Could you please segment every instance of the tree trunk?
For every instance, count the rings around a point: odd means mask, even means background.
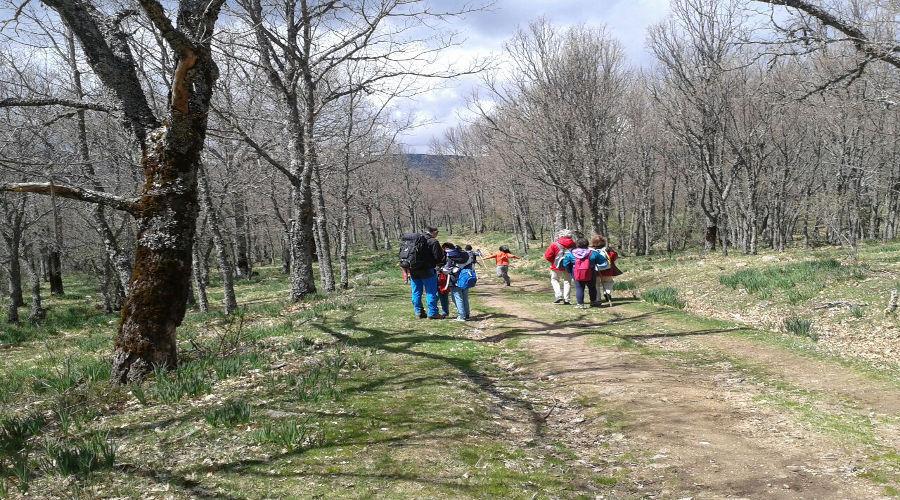
[[[213,204],[207,173],[201,165],[198,172],[199,180],[200,201],[206,212],[210,230],[215,248],[217,260],[222,278],[223,288],[223,304],[227,315],[236,312],[237,305],[234,287],[234,280],[233,269],[228,258],[228,250],[221,232],[218,215]]]
[[[178,363],[176,332],[184,317],[191,273],[193,239],[197,213],[197,173],[205,132],[205,119],[187,131],[173,124],[150,139],[142,160],[146,182],[139,204],[137,244],[128,295],[124,304],[113,356],[112,379],[121,383],[140,382],[157,367],[174,368]],[[181,141],[187,148],[178,147]]]
[[[251,278],[252,266],[248,251],[248,238],[246,220],[246,206],[242,193],[235,193],[233,200],[233,206],[235,221],[235,229],[236,271],[237,277],[247,279]]]
[[[51,295],[58,296],[64,295],[64,288],[62,278],[62,270],[60,254],[62,249],[63,239],[58,206],[54,190],[51,189],[50,193],[52,209],[53,231],[54,232],[53,243],[50,248],[47,255],[47,268]]]
[[[707,214],[706,219],[706,227],[704,235],[704,249],[706,252],[715,251],[718,237],[717,217]]]
[[[197,241],[195,241],[192,251],[193,273],[195,287],[197,294],[197,304],[200,311],[204,313],[209,311],[208,297],[206,288],[208,280],[208,273],[201,259]]]
[[[339,253],[340,275],[340,287],[345,290],[349,288],[349,231],[350,221],[349,200],[345,200],[342,206],[339,234]]]
[[[31,247],[27,245],[26,250],[26,259],[28,264],[31,288],[31,304],[29,317],[29,321],[34,324],[42,323],[46,316],[46,312],[42,306],[41,291],[40,285],[41,285],[39,265],[38,266],[39,259]]]
[[[291,300],[297,301],[308,295],[316,292],[312,261],[314,236],[314,222],[312,201],[311,172],[312,166],[308,163],[305,151],[306,137],[300,118],[297,114],[297,102],[289,101],[289,109],[293,111],[290,120],[290,166],[293,179],[291,194],[295,218],[290,221],[291,251]]]
[[[13,227],[12,234],[12,238],[7,241],[9,260],[8,272],[10,296],[11,305],[14,307],[21,307],[24,303],[22,286],[21,267],[19,258],[20,254],[21,239],[22,233]]]

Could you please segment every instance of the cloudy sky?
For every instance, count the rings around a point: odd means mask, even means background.
[[[662,19],[667,14],[668,0],[497,0],[489,10],[468,15],[454,22],[452,29],[458,30],[466,40],[447,54],[448,61],[459,59],[468,60],[477,57],[489,57],[502,52],[504,42],[512,36],[518,27],[543,16],[561,27],[581,23],[588,25],[606,25],[610,32],[622,42],[632,66],[646,65],[651,58],[644,46],[646,28]],[[424,124],[405,134],[402,140],[411,152],[427,153],[432,140],[443,136],[444,130],[465,121],[469,115],[466,111],[466,101],[479,85],[480,77],[473,76],[458,79],[401,105],[402,112],[413,114],[419,123]],[[462,5],[462,0],[437,0],[436,4],[443,6]]]

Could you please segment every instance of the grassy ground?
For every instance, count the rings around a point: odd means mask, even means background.
[[[486,341],[476,325],[415,320],[391,256],[364,256],[355,262],[353,289],[348,293],[316,296],[298,304],[287,303],[288,281],[274,268],[260,268],[260,277],[238,283],[241,312],[233,317],[190,311],[179,331],[181,366],[175,373],[159,373],[141,388],[109,385],[109,357],[117,318],[98,311],[95,285],[85,277],[69,277],[64,298],[47,298],[48,319],[43,325],[2,326],[0,336],[0,495],[50,497],[195,497],[240,498],[335,496],[370,497],[589,497],[640,490],[616,489],[626,482],[631,450],[616,458],[615,472],[581,466],[576,451],[551,436],[541,442],[520,439],[508,414],[522,408],[539,415],[527,394],[541,391],[541,382],[510,373],[509,366],[530,364],[530,353],[517,336],[504,334],[502,342]],[[890,493],[900,473],[896,447],[885,442],[879,428],[896,428],[900,422],[861,413],[851,401],[793,384],[760,362],[691,341],[694,332],[710,332],[841,366],[871,380],[900,386],[896,320],[879,313],[884,291],[898,285],[900,244],[862,247],[860,263],[844,264],[837,249],[730,257],[689,255],[621,259],[625,274],[617,285],[619,296],[636,296],[616,314],[640,319],[607,322],[591,332],[593,345],[626,350],[699,370],[726,367],[761,388],[756,402],[869,453],[864,473]],[[546,280],[546,265],[539,247],[513,265],[513,278]],[[445,237],[458,244],[472,243],[487,251],[512,241],[504,234],[456,235]],[[628,416],[585,396],[586,411],[601,413],[610,433],[622,427]],[[476,300],[476,310],[492,327],[517,332],[516,320]],[[551,324],[573,322],[571,309],[534,308]],[[541,293],[507,293],[509,300],[528,305],[547,302]],[[809,329],[783,333],[788,318],[809,321]],[[219,304],[221,290],[213,286],[210,301]],[[817,309],[824,302],[850,303]]]
[[[0,411],[5,431],[0,431],[0,470],[5,494],[47,497],[191,497],[239,498],[337,496],[490,497],[574,497],[604,484],[575,467],[562,467],[562,449],[547,450],[512,442],[492,414],[497,398],[507,397],[492,384],[504,374],[496,365],[525,355],[521,351],[469,340],[466,324],[413,320],[406,290],[384,258],[370,258],[360,264],[358,284],[350,294],[318,297],[301,304],[285,304],[286,280],[273,269],[263,268],[259,279],[238,284],[238,296],[245,305],[235,319],[217,313],[189,313],[180,331],[182,363],[177,373],[159,374],[143,387],[119,388],[109,385],[108,359],[116,318],[96,312],[90,283],[80,280],[67,281],[68,297],[48,299],[50,320],[42,327],[26,326],[5,330],[0,368]]]

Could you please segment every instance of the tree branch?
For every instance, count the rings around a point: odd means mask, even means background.
[[[28,107],[51,106],[63,106],[78,109],[106,112],[115,112],[117,108],[97,103],[87,102],[69,99],[55,98],[26,98],[24,99],[10,98],[0,100],[0,108],[9,107]]]
[[[143,143],[149,131],[158,127],[160,123],[150,107],[137,74],[136,65],[126,38],[122,32],[117,19],[106,15],[87,0],[42,0],[44,4],[56,11],[78,39],[91,67],[103,83],[112,90],[122,105],[122,109],[132,130],[139,141]]]
[[[872,59],[880,59],[900,69],[900,45],[891,45],[884,47],[880,46],[878,42],[873,41],[859,28],[815,5],[805,0],[757,0],[759,2],[795,8],[817,19],[825,25],[833,28],[848,36],[857,48]]]
[[[175,28],[166,14],[162,5],[156,0],[139,0],[140,4],[150,20],[159,31],[162,36],[177,53],[184,54],[195,49],[194,45],[189,38]]]
[[[75,186],[69,186],[46,182],[25,182],[21,183],[0,183],[0,191],[54,195],[66,198],[107,206],[134,214],[138,211],[137,206],[138,198],[123,197],[99,191],[88,190]]]

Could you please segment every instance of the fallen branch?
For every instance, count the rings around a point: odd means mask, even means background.
[[[61,106],[79,109],[106,112],[111,112],[116,111],[116,108],[102,104],[68,99],[54,98],[46,98],[24,99],[7,98],[0,100],[0,108],[7,107],[30,107],[53,106]]]
[[[75,186],[69,186],[46,182],[25,182],[21,183],[0,183],[0,191],[52,195],[98,204],[135,214],[137,210],[137,203],[139,199],[119,196],[104,192],[90,190]]]
[[[828,302],[814,307],[813,309],[818,310],[838,308],[844,307],[848,308],[859,307],[867,306],[867,303],[855,303],[847,301],[835,301],[833,302]]]

